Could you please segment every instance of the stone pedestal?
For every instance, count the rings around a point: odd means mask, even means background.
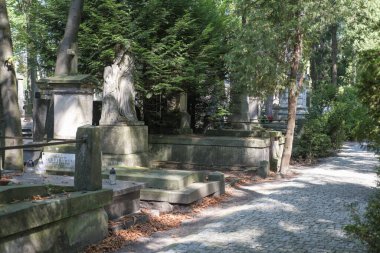
[[[85,125],[92,124],[93,98],[94,87],[95,87],[93,80],[90,75],[75,75],[71,76],[57,76],[45,79],[42,79],[37,82],[41,91],[41,97],[52,100],[52,108],[48,112],[45,128],[50,122],[53,129],[52,129],[49,137],[56,138],[75,139],[76,129],[81,126]]]
[[[180,118],[180,124],[179,129],[175,130],[180,134],[189,134],[193,133],[193,132],[191,128],[191,117],[187,110],[187,106],[188,100],[187,93],[184,92],[179,95],[179,108],[181,120]]]
[[[249,98],[247,94],[243,93],[244,94],[235,95],[233,96],[232,107],[233,114],[230,116],[230,120],[232,123],[232,127],[236,129],[249,130],[250,130],[250,126],[249,121],[250,121],[249,106]]]
[[[261,107],[260,109],[260,102],[259,98],[255,97],[249,97],[249,105],[248,109],[249,117],[250,121],[253,122],[258,123],[259,121]]]
[[[105,125],[99,126],[101,133],[101,137],[102,163],[103,167],[108,167],[117,165],[136,166],[145,166],[149,164],[148,150],[148,127],[142,125],[138,126],[116,125]]]

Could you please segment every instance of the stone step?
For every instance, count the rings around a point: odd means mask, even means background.
[[[118,180],[140,182],[145,183],[146,188],[153,188],[169,190],[178,190],[183,188],[195,182],[202,182],[206,181],[206,174],[201,171],[171,170],[161,169],[151,169],[143,167],[129,167],[115,166],[116,174]],[[74,170],[54,169],[48,169],[47,173],[51,175],[59,175],[74,176]],[[109,169],[107,169],[102,172],[102,177],[106,180],[109,176]]]
[[[153,188],[167,190],[178,190],[182,189],[195,182],[202,182],[206,181],[206,173],[199,171],[173,170],[154,169],[150,169],[142,167],[127,167],[117,166],[115,168],[118,181],[119,180],[123,180],[141,182],[145,183],[146,188]],[[106,169],[103,173],[103,177],[108,177],[108,172]]]
[[[250,166],[243,164],[236,164],[229,166],[218,166],[206,164],[183,163],[182,162],[172,161],[170,161],[154,160],[152,161],[151,162],[151,168],[157,169],[162,168],[174,170],[193,170],[198,171],[196,170],[202,171],[200,170],[207,171],[219,170],[222,171],[226,170],[238,171],[251,170],[256,169],[259,167],[257,166]]]
[[[220,183],[217,181],[210,181],[212,182],[193,183],[181,190],[172,190],[152,189],[146,188],[141,190],[140,195],[140,200],[151,201],[163,201],[176,204],[189,204],[202,198],[214,194],[220,194]]]

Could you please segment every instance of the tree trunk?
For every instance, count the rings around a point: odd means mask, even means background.
[[[76,46],[77,38],[78,33],[83,9],[84,0],[72,0],[66,25],[64,36],[62,40],[58,49],[57,59],[56,64],[55,71],[55,75],[68,75],[77,73],[77,50]]]
[[[331,43],[332,52],[331,53],[332,64],[331,68],[332,66],[331,72],[332,70],[331,76],[331,80],[332,84],[336,86],[337,84],[338,75],[337,70],[337,58],[338,50],[337,31],[338,27],[337,24],[334,24],[331,29],[332,42]]]
[[[0,90],[2,113],[2,135],[9,137],[16,137],[18,138],[22,136],[21,127],[20,112],[18,104],[16,77],[14,66],[12,58],[13,54],[10,26],[6,6],[5,0],[0,0]],[[23,149],[16,149],[14,150],[8,150],[4,152],[4,169],[14,169],[23,170]],[[22,139],[4,139],[4,146],[22,145]]]
[[[303,76],[297,85],[297,76],[300,63],[302,55],[302,48],[303,34],[298,27],[295,37],[294,46],[292,54],[291,66],[290,75],[288,81],[289,85],[288,106],[288,116],[287,129],[285,139],[284,149],[281,162],[280,174],[287,174],[290,162],[292,151],[296,118],[297,99],[299,94],[299,90],[300,90],[302,86]]]

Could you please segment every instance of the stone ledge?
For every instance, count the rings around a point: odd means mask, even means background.
[[[245,138],[241,137],[217,136],[181,136],[159,135],[149,135],[149,144],[152,145],[158,144],[163,145],[167,144],[170,145],[181,145],[204,146],[219,146],[223,147],[256,148],[258,149],[270,147],[270,138],[246,137]]]
[[[90,192],[71,192],[64,196],[57,197],[53,199],[30,201],[23,201],[15,203],[3,204],[3,205],[0,211],[0,227],[6,227],[7,229],[0,230],[0,238],[4,237],[47,224],[103,207],[110,203],[112,200],[112,191],[107,189]]]
[[[210,195],[216,193],[220,193],[220,184],[217,180],[212,182],[200,183],[194,183],[190,185],[182,190],[173,191],[173,190],[147,189],[142,189],[140,199],[150,201],[163,201],[171,203],[182,204],[189,204],[202,198]]]
[[[147,188],[155,188],[169,190],[178,190],[183,188],[195,182],[200,182],[205,181],[205,175],[203,172],[171,170],[165,170],[153,169],[149,170],[143,169],[129,169],[120,167],[116,167],[116,175],[119,180],[126,180],[130,181],[143,182]]]
[[[73,216],[35,228],[18,233],[5,238],[0,238],[0,252],[9,253],[36,253],[47,252],[51,253],[72,252],[80,252],[85,246],[97,243],[106,237],[108,233],[108,218],[103,208],[99,208],[88,212]]]

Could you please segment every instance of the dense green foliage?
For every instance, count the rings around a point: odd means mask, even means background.
[[[369,140],[373,140],[380,147],[380,49],[371,49],[373,50],[364,51],[361,56],[359,63],[360,69],[360,79],[358,85],[359,95],[363,102],[368,107],[373,120],[372,125],[373,127],[367,131]]]
[[[149,123],[149,116],[161,120],[166,111],[166,104],[173,94],[183,91],[188,92],[193,121],[209,112],[218,112],[214,108],[223,108],[224,85],[225,71],[224,55],[227,49],[226,44],[226,33],[227,17],[224,13],[224,6],[217,1],[205,0],[188,1],[184,0],[173,1],[165,0],[122,1],[106,0],[85,1],[84,12],[79,34],[79,72],[93,74],[102,83],[104,67],[112,63],[114,59],[116,48],[125,47],[134,58],[135,67],[134,84],[138,91],[139,102],[144,105],[144,116]],[[36,56],[38,69],[41,76],[48,76],[53,75],[57,48],[64,32],[70,0],[25,1],[21,0],[12,0],[13,12],[16,35],[21,32],[22,36],[17,36],[18,48],[26,48]],[[20,50],[21,60],[24,53]]]
[[[380,149],[380,50],[376,49],[363,51],[359,62],[360,66],[360,77],[358,87],[360,97],[364,104],[368,106],[372,121],[365,125],[366,128],[364,130],[366,139],[372,141],[370,144],[378,153]],[[370,200],[363,217],[359,213],[355,208],[352,213],[354,223],[345,227],[346,232],[363,241],[368,245],[369,252],[380,252],[380,188],[378,188]],[[380,178],[380,169],[379,167],[378,174]],[[378,186],[380,186],[380,182],[379,180]]]
[[[378,189],[369,201],[364,216],[361,215],[355,205],[352,206],[352,217],[354,223],[349,225],[345,226],[345,231],[349,234],[361,240],[367,244],[369,252],[374,253],[380,252],[380,189]],[[379,177],[380,175],[380,168],[379,170]]]
[[[367,107],[362,104],[358,97],[358,92],[356,86],[344,86],[339,88],[329,85],[320,85],[314,92],[311,99],[313,104],[309,110],[309,114],[304,124],[301,136],[296,140],[294,152],[294,158],[312,160],[316,158],[328,156],[340,148],[343,142],[347,140],[358,141],[366,141],[371,139],[370,133],[374,126],[373,119],[369,113]]]

